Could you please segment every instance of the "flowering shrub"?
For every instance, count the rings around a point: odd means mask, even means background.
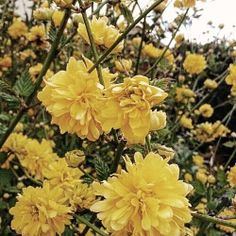
[[[137,1],[123,1],[44,0],[32,2],[30,17],[18,16],[12,1],[0,2],[1,33],[0,62],[0,235],[47,236],[66,235],[173,236],[232,235],[236,230],[236,115],[236,63],[235,42],[220,40],[203,45],[191,42],[177,32],[183,24],[190,24],[191,18],[196,17],[198,0],[175,0],[171,6],[167,0],[150,1],[146,9],[142,9]],[[162,20],[162,14],[166,7],[175,7],[179,14],[172,24],[166,25]],[[163,39],[169,39],[169,44],[163,44]],[[173,33],[171,38],[166,37],[166,33]],[[139,16],[135,18],[133,12],[139,12]]]

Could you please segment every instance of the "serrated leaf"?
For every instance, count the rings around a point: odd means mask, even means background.
[[[6,81],[2,80],[0,80],[0,90],[1,92],[5,92],[13,94],[15,94],[15,92],[12,88]]]
[[[28,71],[29,70],[25,70],[22,75],[20,79],[17,80],[14,86],[14,88],[15,92],[21,96],[29,96],[32,92],[34,88],[34,84],[33,83],[30,75]]]
[[[0,121],[9,121],[10,119],[10,118],[9,114],[0,114]]]
[[[48,35],[50,42],[51,42],[55,41],[56,37],[57,30],[53,22],[52,22],[50,26],[49,32]]]
[[[109,177],[110,173],[110,170],[107,164],[107,163],[102,160],[100,159],[102,158],[97,158],[94,160],[94,164],[97,176],[99,180],[105,180]]]
[[[1,99],[7,102],[11,102],[14,103],[19,102],[19,100],[16,96],[9,94],[5,92],[0,92],[0,99]]]
[[[203,196],[206,194],[206,189],[204,185],[204,183],[203,185],[200,181],[196,181],[192,183],[193,186],[196,193]]]

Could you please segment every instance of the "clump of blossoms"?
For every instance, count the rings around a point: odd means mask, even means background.
[[[145,138],[151,129],[151,122],[153,119],[152,112],[151,108],[159,104],[167,97],[167,93],[166,93],[160,88],[149,85],[149,81],[147,77],[139,75],[129,78],[125,78],[123,83],[115,84],[112,85],[104,91],[105,97],[104,104],[104,108],[101,110],[100,117],[102,127],[105,132],[110,132],[111,128],[117,129],[121,129],[124,136],[130,144],[137,143],[144,143]],[[164,113],[155,113],[158,120],[158,116],[161,122],[159,127],[156,127],[156,130],[163,128],[163,121],[165,124],[165,119],[163,119]]]
[[[197,54],[188,54],[185,59],[183,65],[184,69],[190,74],[200,74],[206,67],[206,61],[203,55]]]
[[[114,26],[110,25],[108,25],[108,18],[104,16],[99,18],[93,17],[93,18],[90,23],[90,27],[91,29],[94,41],[97,45],[104,46],[107,48],[111,47],[112,45],[117,39],[120,35],[119,30],[117,30]],[[84,23],[79,23],[78,34],[88,43],[90,43],[86,28]],[[123,48],[123,42],[122,42],[117,45],[117,47],[112,51],[115,53],[121,52]]]
[[[196,130],[193,131],[193,132],[198,140],[202,142],[210,142],[220,137],[225,137],[230,131],[228,128],[219,121],[217,121],[213,123],[207,122],[201,123],[197,125]]]
[[[58,158],[57,154],[53,152],[53,142],[43,139],[41,143],[38,140],[29,138],[21,133],[12,133],[9,137],[1,150],[2,151],[9,153],[10,157],[5,164],[3,163],[2,167],[9,168],[11,160],[16,156],[21,164],[29,173],[29,174],[37,179],[43,180],[44,178],[43,172],[45,168],[47,168],[49,164],[57,160]]]
[[[98,78],[96,70],[91,73],[87,72],[93,64],[90,60],[86,59],[77,61],[75,58],[70,58],[66,71],[61,71],[55,74],[50,80],[46,81],[46,85],[43,90],[39,93],[38,97],[52,117],[52,123],[59,125],[62,133],[66,132],[75,133],[80,137],[89,139],[91,141],[97,140],[102,132],[102,128],[98,116],[100,108],[102,95],[102,87],[98,82]],[[110,74],[107,69],[102,69],[105,85],[109,84],[110,80],[114,78],[115,74]]]
[[[101,184],[97,183],[94,184],[96,195],[104,197],[104,200],[97,201],[91,208],[92,211],[98,212],[98,217],[109,232],[113,235],[134,235],[138,236],[145,235],[166,235],[164,236],[180,235],[185,223],[191,222],[190,205],[186,196],[192,189],[191,185],[185,183],[179,179],[179,169],[177,165],[168,163],[168,159],[164,159],[158,154],[150,153],[144,158],[140,153],[136,153],[134,157],[136,163],[132,163],[128,157],[125,159],[127,171],[122,170],[121,173],[109,178]]]
[[[71,214],[70,216],[71,211],[70,207],[66,206],[64,203],[64,199],[63,190],[57,187],[55,188],[50,188],[50,186],[46,181],[41,189],[41,187],[32,188],[32,187],[24,188],[22,194],[17,197],[18,201],[14,207],[10,209],[10,214],[14,215],[11,223],[11,227],[19,234],[23,236],[52,236],[58,234],[60,235],[64,232],[65,226],[70,224]]]
[[[234,96],[236,96],[236,65],[232,64],[231,64],[229,68],[230,73],[229,74],[226,78],[225,80],[228,85],[232,85],[231,90],[231,94]]]
[[[24,35],[28,32],[28,28],[26,24],[19,18],[16,19],[15,18],[12,24],[8,29],[8,32],[11,37],[11,38],[16,39],[21,38],[19,37],[26,36]]]
[[[231,167],[230,171],[228,173],[227,179],[231,187],[235,187],[236,185],[236,164],[232,167]]]

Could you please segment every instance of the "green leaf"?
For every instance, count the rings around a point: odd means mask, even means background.
[[[0,169],[0,189],[9,187],[11,186],[11,182],[14,177],[14,176],[10,170],[4,169]]]
[[[7,159],[8,157],[7,153],[3,152],[0,152],[0,165],[4,163]]]
[[[101,180],[105,180],[109,177],[110,173],[110,170],[106,162],[104,162],[101,158],[97,158],[94,160],[94,164],[98,179]]]
[[[56,38],[57,29],[56,28],[53,22],[52,22],[50,26],[49,32],[48,35],[50,42],[54,42]]]
[[[199,181],[196,181],[192,183],[192,184],[194,188],[196,193],[200,195],[205,196],[206,192],[206,188],[205,188],[204,184]]]
[[[9,121],[10,119],[10,115],[8,114],[0,114],[0,121]]]
[[[124,16],[128,23],[133,23],[134,19],[133,18],[132,12],[128,9],[129,8],[124,5],[125,4],[120,4],[119,9],[120,7],[121,14]]]
[[[14,88],[15,92],[21,96],[29,96],[32,92],[34,88],[34,84],[33,83],[30,75],[28,71],[29,70],[25,70],[22,74],[21,78],[17,80],[14,86]]]
[[[219,184],[223,186],[227,183],[226,179],[226,175],[224,171],[225,170],[221,170],[219,169],[217,173],[216,178],[217,179]]]
[[[0,92],[0,99],[1,99],[7,102],[12,103],[18,103],[19,101],[19,100],[16,96],[9,94],[5,92]]]
[[[236,143],[232,141],[228,141],[222,144],[224,145],[224,146],[229,148],[233,148],[236,144]]]
[[[64,234],[63,232],[62,236],[73,236],[74,234],[72,229],[71,229],[67,226],[65,229]]]
[[[15,93],[11,86],[5,81],[1,79],[0,82],[0,91],[2,92],[6,92],[11,94],[15,94]]]

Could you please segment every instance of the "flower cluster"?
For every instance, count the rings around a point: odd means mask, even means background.
[[[168,95],[162,89],[149,85],[149,81],[147,77],[141,76],[136,76],[132,78],[125,78],[123,83],[117,84],[110,84],[110,80],[116,75],[110,73],[105,69],[102,70],[103,75],[106,82],[106,88],[103,92],[102,86],[98,82],[97,72],[88,73],[87,71],[93,64],[86,58],[86,63],[82,61],[77,61],[72,57],[67,66],[67,70],[58,72],[50,80],[46,81],[46,87],[39,93],[38,97],[43,103],[52,116],[52,123],[58,124],[62,132],[76,133],[81,138],[87,138],[92,141],[97,140],[103,131],[108,132],[113,128],[120,129],[129,143],[144,143],[145,138],[149,131],[161,129],[165,127],[165,113],[152,111],[151,108],[161,103]],[[103,109],[100,108],[102,103]]]
[[[229,68],[230,73],[226,78],[225,80],[228,85],[232,85],[231,90],[231,94],[234,96],[236,96],[236,65],[232,64],[231,64]]]
[[[217,121],[213,123],[207,122],[198,124],[196,130],[194,131],[194,135],[195,133],[197,139],[202,142],[210,142],[220,137],[224,137],[231,131],[219,121]]]
[[[117,39],[120,35],[119,30],[117,30],[114,26],[110,25],[108,25],[108,18],[106,17],[97,18],[95,17],[94,16],[90,23],[90,26],[92,33],[94,41],[97,45],[105,46],[107,48],[111,47],[112,45]],[[78,32],[81,37],[88,43],[90,43],[85,24],[84,23],[80,23],[79,25]],[[117,45],[117,46],[113,51],[114,53],[121,52],[123,48],[123,42],[122,42]]]

